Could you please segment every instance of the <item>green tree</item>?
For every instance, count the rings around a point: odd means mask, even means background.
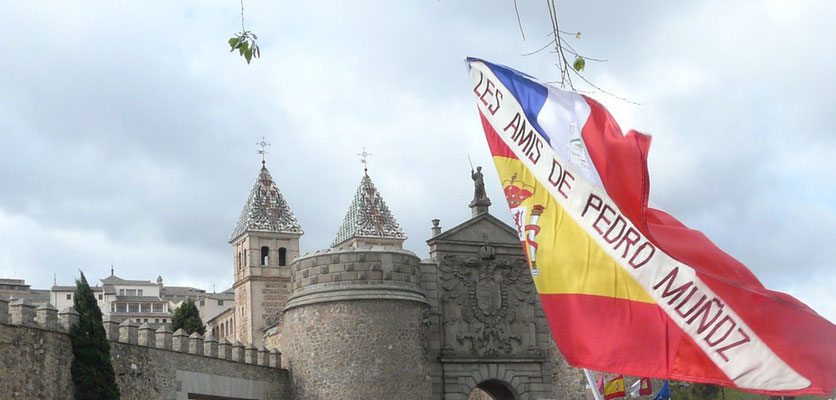
[[[110,347],[102,323],[102,315],[84,274],[81,270],[80,280],[76,280],[76,289],[74,297],[74,308],[79,314],[79,322],[71,326],[69,332],[71,340],[73,355],[73,360],[71,366],[71,373],[74,386],[75,399],[119,399],[120,395],[110,357]]]
[[[197,308],[193,300],[190,299],[183,302],[175,311],[170,328],[173,332],[181,328],[189,334],[196,332],[202,335],[205,333],[205,326],[202,322]]]

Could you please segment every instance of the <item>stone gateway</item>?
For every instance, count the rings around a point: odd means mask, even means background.
[[[480,171],[473,174],[477,194],[470,205],[472,218],[444,232],[435,219],[427,244],[430,256],[424,260],[402,247],[406,236],[366,171],[330,248],[301,254],[299,242],[304,232],[264,163],[229,239],[232,250],[234,305],[208,322],[205,337],[143,326],[105,322],[122,398],[207,399],[543,399],[585,399],[590,395],[582,372],[568,367],[553,343],[516,230],[488,213],[490,201],[485,194]],[[69,371],[71,353],[65,331],[73,310],[63,311],[61,328],[55,318],[40,321],[27,304],[0,303],[0,398],[68,398],[72,392]],[[49,382],[32,376],[50,377]]]

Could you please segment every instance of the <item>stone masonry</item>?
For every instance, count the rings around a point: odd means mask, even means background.
[[[154,346],[143,334],[145,345],[111,341],[111,357],[122,399],[188,399],[190,395],[217,396],[204,398],[233,398],[288,399],[288,372],[279,368],[280,354],[262,348],[255,352],[261,356],[245,363],[204,355],[203,351],[179,352],[173,350],[169,331],[161,327],[155,334]],[[72,349],[66,329],[53,323],[50,317],[14,325],[0,322],[0,398],[51,399],[73,399],[73,386],[70,371]],[[137,337],[137,326],[127,325],[125,338]],[[203,338],[197,335],[196,342],[203,346]],[[62,316],[73,316],[71,312],[62,312]],[[207,337],[210,347],[214,339]],[[5,311],[0,303],[0,315]]]

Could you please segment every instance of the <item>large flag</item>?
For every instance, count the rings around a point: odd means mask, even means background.
[[[604,400],[609,400],[611,399],[625,397],[625,387],[623,375],[619,375],[608,382],[604,390]]]
[[[836,326],[790,295],[767,290],[745,266],[721,250],[699,232],[690,229],[665,212],[648,206],[649,182],[647,163],[650,137],[631,130],[626,136],[603,106],[587,96],[554,88],[515,70],[470,57],[469,71],[484,131],[544,309],[558,347],[571,365],[614,373],[724,385],[772,395],[831,394],[836,380]]]

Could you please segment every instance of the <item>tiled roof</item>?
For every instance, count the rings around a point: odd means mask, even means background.
[[[332,248],[352,238],[375,238],[405,240],[406,236],[368,175],[365,174],[358,188],[354,198],[332,244]]]
[[[247,231],[271,232],[282,233],[303,234],[302,229],[279,190],[266,167],[262,166],[260,173],[252,188],[247,201],[240,215],[239,219],[230,236],[230,241]]]

